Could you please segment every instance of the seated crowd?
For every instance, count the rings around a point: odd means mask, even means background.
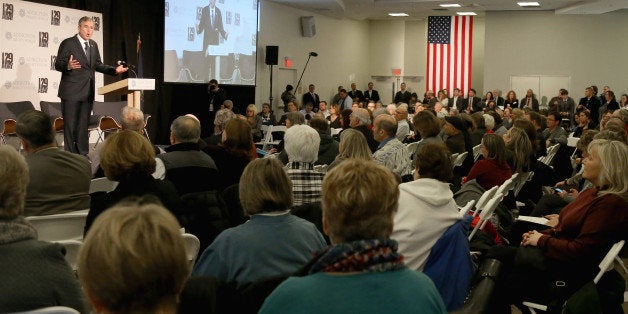
[[[300,112],[292,90],[281,95],[287,111],[278,118],[266,103],[260,113],[250,104],[244,116],[233,113],[233,103],[216,112],[212,137],[201,139],[201,122],[193,115],[180,116],[172,121],[168,146],[156,147],[143,134],[143,114],[137,109],[125,108],[121,114],[123,129],[106,137],[87,158],[57,148],[50,116],[33,110],[19,116],[16,128],[25,157],[9,146],[0,146],[0,262],[12,267],[0,276],[0,312],[24,311],[54,305],[71,307],[82,313],[173,313],[249,311],[266,313],[391,312],[443,313],[464,307],[474,283],[474,272],[485,260],[499,260],[504,275],[487,297],[492,300],[487,312],[510,313],[511,304],[524,309],[523,300],[560,305],[591,282],[599,270],[597,266],[613,244],[628,237],[628,108],[616,102],[608,87],[600,98],[590,86],[577,105],[564,88],[548,104],[549,110],[543,111],[531,89],[519,101],[512,90],[502,99],[499,90],[488,91],[482,99],[471,88],[465,99],[461,90],[426,92],[423,100],[403,89],[395,98],[403,101],[384,107],[370,82],[368,91],[340,89],[331,104],[318,100],[313,84]],[[62,245],[37,240],[37,232],[23,217],[65,213],[88,209],[76,275],[64,260]],[[603,295],[623,292],[626,283],[613,270],[604,276],[607,290],[599,289],[601,307],[606,311],[621,310],[621,301]],[[511,180],[515,184],[499,193],[494,214],[484,223],[478,214],[486,208],[477,205],[468,213],[459,210],[471,199],[477,203],[485,193],[507,186]],[[195,264],[188,263],[180,229],[197,236],[201,246]],[[278,145],[259,147],[267,125],[286,125]],[[89,193],[90,179],[104,176],[118,184],[112,191]],[[545,224],[525,222],[517,216],[545,217]],[[567,287],[556,293],[555,282],[565,282]],[[472,227],[480,230],[468,240]]]

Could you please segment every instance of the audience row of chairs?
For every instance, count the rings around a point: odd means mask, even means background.
[[[103,140],[106,133],[121,129],[121,113],[123,108],[128,105],[126,101],[108,102],[101,102],[95,101],[93,109],[93,114],[90,118],[88,127],[89,131],[97,131],[98,137],[96,144]],[[24,112],[30,110],[35,110],[34,105],[29,101],[21,101],[19,102],[0,102],[0,122],[3,122],[0,126],[0,139],[3,144],[7,145],[6,136],[16,136],[16,129],[15,131],[17,117]],[[54,123],[54,128],[56,132],[63,132],[64,123],[62,116],[62,107],[60,102],[54,102],[40,101],[40,106],[41,110],[51,116]],[[144,118],[145,122],[144,129],[144,134],[148,137],[146,130],[146,124],[151,115],[145,113]]]

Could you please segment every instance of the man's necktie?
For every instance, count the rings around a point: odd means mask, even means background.
[[[88,43],[89,42],[84,42],[84,47],[86,56],[88,61],[92,61],[90,59],[90,47]]]
[[[211,17],[211,26],[213,30],[214,28],[214,11],[212,10],[210,15]]]

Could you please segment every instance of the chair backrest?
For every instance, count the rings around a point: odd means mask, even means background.
[[[194,265],[199,252],[200,245],[200,241],[195,235],[188,233],[183,233],[182,235],[184,242],[185,246],[186,256],[189,262],[191,269]]]
[[[462,166],[462,165],[468,154],[468,152],[462,152],[464,153],[460,153],[453,162],[453,167],[457,167]]]
[[[338,135],[342,130],[342,128],[331,128],[331,136]]]
[[[468,213],[475,203],[475,200],[469,200],[466,205],[459,210],[460,215],[461,217],[465,217]]]
[[[514,186],[513,188],[514,196],[517,196],[525,184],[526,182],[531,180],[535,172],[531,171],[529,172],[520,174],[514,181]]]
[[[450,159],[452,163],[453,164],[456,160],[460,154],[459,153],[455,153],[451,155],[450,158]]]
[[[120,124],[121,119],[122,109],[128,105],[127,101],[107,102],[101,102],[95,101],[93,107],[93,113],[94,115],[111,117],[115,120],[117,124]]]
[[[52,242],[64,240],[82,240],[88,211],[86,210],[79,211],[61,214],[42,216],[31,216],[25,218],[30,224],[34,226],[37,231],[39,240]]]
[[[21,101],[17,102],[0,102],[0,120],[9,119],[16,119],[19,115],[28,110],[35,110],[33,104],[29,101]]]
[[[474,161],[477,161],[482,154],[481,149],[481,144],[479,144],[473,147]]]
[[[508,190],[509,191],[513,189],[517,179],[519,175],[519,173],[514,173],[510,178],[500,185],[497,191],[498,193],[502,193],[504,195],[508,194]]]
[[[468,239],[470,241],[478,230],[481,230],[485,225],[488,220],[492,215],[502,198],[502,194],[495,194],[486,204],[482,211],[481,211],[479,215],[479,219],[470,235]]]
[[[481,195],[476,204],[478,204],[474,207],[476,208],[473,215],[474,217],[478,215],[480,211],[484,208],[486,204],[495,194],[499,187],[495,186],[490,189],[486,191]]]
[[[52,117],[62,117],[62,111],[61,102],[56,102],[40,101],[40,107],[42,111],[46,113]]]
[[[78,268],[77,265],[78,253],[83,243],[82,241],[74,240],[61,240],[59,241],[54,241],[64,246],[66,250],[65,258],[68,263],[75,272]]]
[[[15,312],[12,314],[80,314],[80,312],[72,308],[64,306],[53,306],[49,307],[41,308],[35,310],[20,312]]]
[[[626,241],[622,240],[613,245],[609,251],[600,263],[599,266],[600,270],[596,276],[593,280],[596,285],[604,274],[606,272],[613,269],[615,260],[618,256]]]
[[[110,192],[114,190],[117,186],[120,183],[116,181],[112,181],[105,177],[101,177],[103,178],[99,178],[93,179],[91,180],[89,193],[100,192]]]
[[[540,160],[547,165],[551,165],[556,154],[557,153],[560,146],[560,144],[556,144],[551,146],[547,149],[547,154],[544,159],[545,160]]]

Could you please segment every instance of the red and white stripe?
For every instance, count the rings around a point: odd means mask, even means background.
[[[427,44],[427,50],[426,83],[426,90],[432,90],[436,94],[438,90],[445,89],[449,90],[449,97],[453,97],[453,88],[460,88],[465,98],[468,91],[471,87],[472,70],[472,40],[473,16],[452,16],[450,42],[450,44]]]

